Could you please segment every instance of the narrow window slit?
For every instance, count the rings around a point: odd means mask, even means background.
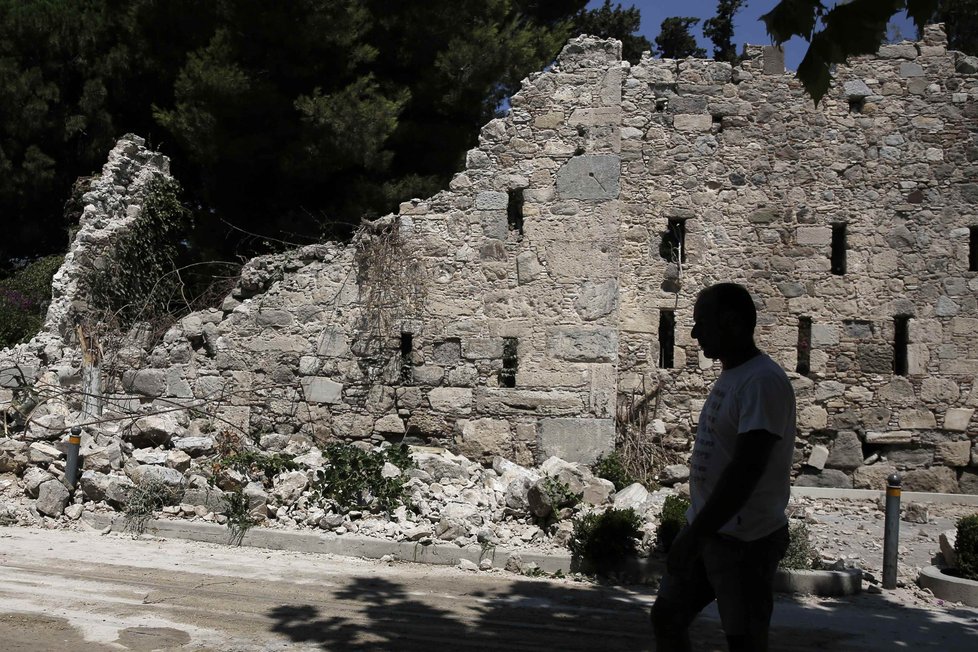
[[[812,330],[812,317],[799,317],[798,324],[797,353],[797,359],[796,372],[806,376],[811,372],[810,361]]]
[[[518,339],[514,337],[505,337],[503,340],[503,346],[502,369],[499,376],[500,385],[504,387],[512,388],[516,386],[516,376],[518,365]]]
[[[661,235],[660,250],[660,256],[668,262],[681,263],[686,263],[686,249],[685,245],[686,231],[686,223],[684,219],[674,218],[669,218],[667,226],[667,230]]]
[[[516,231],[519,235],[523,236],[523,228],[524,216],[523,212],[524,202],[524,190],[520,188],[508,190],[507,221],[510,230]]]
[[[831,247],[831,273],[835,275],[844,275],[847,270],[847,223],[836,223],[832,224]]]
[[[412,362],[413,346],[413,334],[402,332],[400,336],[400,379],[403,384],[410,384],[413,379],[413,366]]]
[[[969,271],[978,271],[978,226],[969,226],[969,248],[968,267]]]
[[[899,315],[894,317],[894,373],[897,375],[906,376],[908,372],[909,315]]]
[[[674,311],[664,309],[659,311],[659,328],[658,332],[659,346],[659,368],[667,369],[674,368],[675,362],[674,358],[675,336],[675,316]]]

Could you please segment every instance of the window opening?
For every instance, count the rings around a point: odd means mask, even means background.
[[[894,374],[903,376],[907,375],[908,369],[909,315],[899,315],[894,318]]]
[[[400,372],[400,379],[403,384],[408,384],[412,382],[413,378],[413,367],[412,363],[413,343],[413,334],[402,332],[400,336],[400,353],[401,357]]]
[[[685,219],[675,218],[670,218],[667,225],[667,229],[662,235],[660,245],[660,256],[668,262],[681,263],[686,263],[686,251],[685,242],[686,232]]]
[[[835,275],[844,275],[847,271],[846,267],[847,245],[847,227],[846,223],[837,223],[832,224],[831,247],[831,273]]]
[[[978,271],[978,226],[969,226],[969,258],[968,267],[969,271]]]
[[[523,212],[524,200],[524,192],[522,188],[508,190],[507,220],[510,230],[516,231],[519,235],[523,235],[523,224],[524,216]]]
[[[848,102],[849,106],[849,112],[852,114],[859,114],[863,113],[864,106],[865,102],[865,98],[860,97],[858,98],[850,98]]]
[[[802,375],[807,375],[811,372],[810,363],[811,344],[812,334],[812,317],[799,317],[798,324],[797,353],[797,359],[796,372]]]
[[[659,329],[658,333],[659,341],[659,368],[674,368],[675,325],[675,315],[673,310],[664,310],[659,311]]]
[[[512,388],[516,386],[516,374],[518,366],[518,339],[514,337],[503,338],[503,346],[502,369],[499,376],[500,383],[502,387]]]

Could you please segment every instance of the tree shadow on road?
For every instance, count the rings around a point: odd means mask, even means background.
[[[447,574],[443,593],[428,582],[423,592],[380,577],[358,578],[325,598],[321,605],[284,605],[271,610],[272,630],[294,642],[317,645],[324,650],[430,650],[445,646],[461,650],[654,650],[648,612],[655,591],[648,587],[624,587],[523,578],[503,585],[497,577],[485,587],[461,593]],[[974,611],[916,609],[884,601],[880,596],[865,595],[835,600],[818,600],[779,596],[771,633],[771,650],[788,651],[890,649],[895,646],[942,650],[978,649],[978,628],[961,624],[975,617]],[[713,608],[694,622],[691,632],[694,650],[725,650],[725,641]],[[878,630],[879,634],[868,647],[864,635]]]

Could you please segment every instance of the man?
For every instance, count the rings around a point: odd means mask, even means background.
[[[701,291],[694,306],[692,336],[697,340],[705,356],[721,362],[722,370],[700,415],[692,458],[690,484],[691,506],[686,516],[688,524],[673,541],[667,560],[667,570],[651,613],[658,651],[691,650],[687,628],[700,611],[715,599],[730,651],[765,651],[773,602],[773,577],[789,541],[785,510],[789,498],[790,476],[795,434],[795,400],[791,384],[782,368],[757,348],[753,340],[757,314],[750,293],[741,285],[723,282]]]

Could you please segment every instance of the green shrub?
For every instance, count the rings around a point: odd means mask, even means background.
[[[554,511],[556,512],[566,507],[572,507],[578,504],[582,499],[582,494],[575,493],[571,491],[569,484],[561,480],[557,476],[546,475],[543,479],[542,488],[547,495]]]
[[[404,476],[384,477],[382,471],[385,463],[390,462],[402,471],[415,465],[406,445],[394,446],[379,451],[365,451],[350,444],[330,444],[324,451],[324,468],[317,471],[313,487],[315,493],[321,502],[331,504],[343,513],[355,508],[369,508],[373,510],[389,512],[404,501]]]
[[[46,310],[51,297],[51,281],[64,259],[62,255],[52,255],[33,261],[7,278],[0,279],[0,348],[8,347],[33,337],[41,328]]]
[[[229,542],[233,545],[240,546],[247,531],[256,524],[251,512],[250,501],[240,489],[235,491],[228,492],[222,497],[225,504],[226,525],[229,533]]]
[[[779,564],[779,568],[791,570],[809,570],[815,567],[816,555],[814,548],[811,542],[810,533],[807,524],[802,521],[791,522],[789,529],[789,544],[785,554]]]
[[[125,519],[124,530],[138,536],[144,532],[146,524],[155,512],[165,506],[178,504],[183,495],[183,489],[171,487],[157,480],[150,480],[139,484],[131,489],[123,508]]]
[[[265,486],[270,486],[277,475],[286,471],[299,470],[299,465],[292,460],[292,456],[278,453],[270,454],[265,454],[252,450],[241,450],[221,457],[212,464],[212,471],[215,476],[224,468],[232,469],[247,477],[251,481],[260,482]]]
[[[957,529],[955,545],[955,550],[957,558],[957,570],[962,578],[978,581],[978,514],[962,517],[957,523]]]
[[[617,451],[613,451],[606,456],[602,455],[598,457],[597,461],[591,467],[593,473],[598,477],[611,481],[614,485],[616,491],[619,491],[632,484],[636,481],[631,475],[625,467],[620,453]]]
[[[681,529],[687,525],[686,513],[690,506],[689,501],[678,495],[674,494],[666,497],[658,525],[656,529],[656,545],[659,550],[666,552],[670,549],[673,541]]]
[[[603,574],[612,570],[627,558],[636,556],[638,542],[642,535],[640,528],[641,520],[632,508],[626,509],[611,509],[599,514],[592,512],[575,519],[573,523],[574,527],[569,546],[581,569],[587,572]]]

